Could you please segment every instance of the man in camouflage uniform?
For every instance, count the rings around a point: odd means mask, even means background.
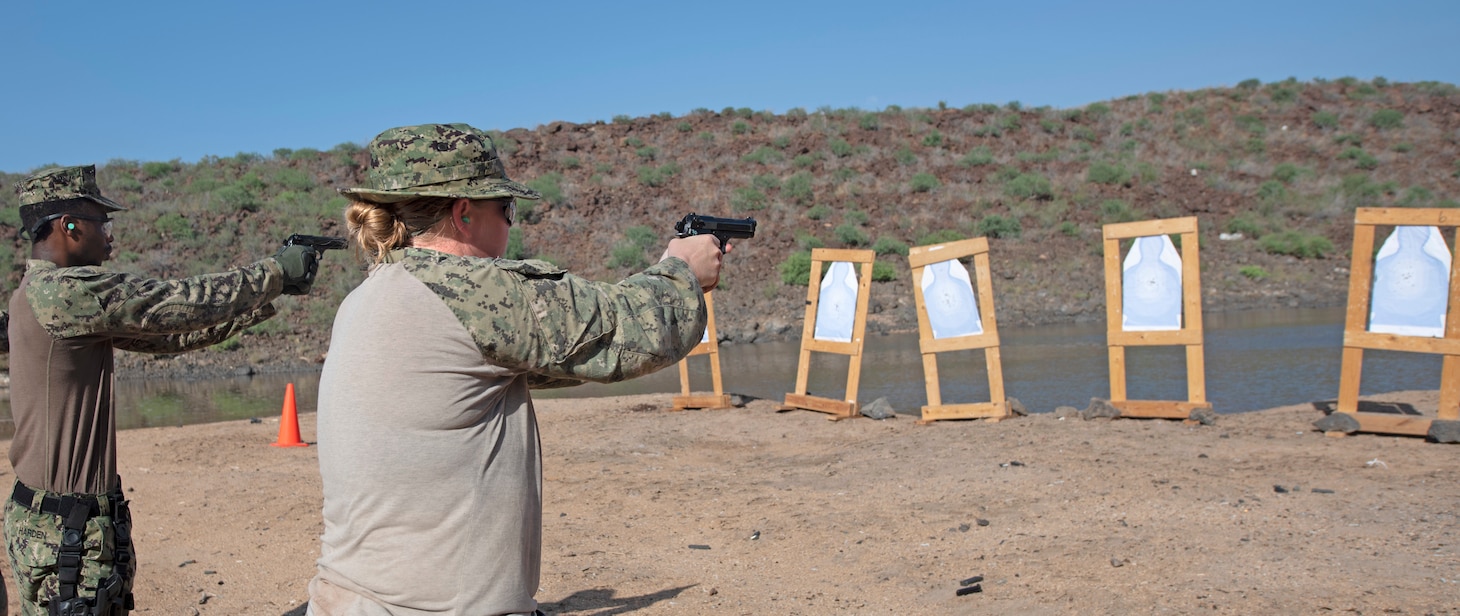
[[[113,349],[172,354],[210,346],[276,314],[271,302],[278,294],[307,294],[317,266],[317,252],[306,246],[289,246],[274,256],[236,270],[175,280],[156,280],[101,269],[113,249],[109,214],[124,209],[98,191],[93,165],[51,169],[29,177],[18,187],[22,231],[33,242],[25,276],[9,301],[7,350],[10,354],[12,411],[16,430],[9,454],[18,481],[5,507],[4,535],[25,616],[81,614],[115,616],[132,610],[131,586],[136,567],[131,541],[130,516],[117,471],[113,390],[114,376]]]
[[[340,191],[354,199],[346,215],[352,239],[377,263],[339,308],[320,384],[317,434],[324,498],[324,533],[309,609],[314,616],[458,614],[534,614],[540,573],[542,476],[537,423],[529,389],[630,379],[676,363],[701,340],[707,317],[703,292],[717,284],[721,255],[716,238],[707,235],[671,240],[661,262],[614,285],[581,279],[545,261],[502,259],[516,199],[538,199],[538,193],[508,178],[490,136],[465,124],[436,124],[389,129],[370,142],[369,186]]]

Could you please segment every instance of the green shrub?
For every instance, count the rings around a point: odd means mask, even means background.
[[[735,190],[730,199],[730,204],[733,210],[738,211],[751,211],[765,209],[768,204],[768,198],[764,192],[752,187],[742,187]]]
[[[1386,193],[1392,192],[1397,189],[1393,182],[1374,182],[1368,175],[1361,173],[1345,175],[1338,190],[1350,201],[1350,206],[1355,207],[1377,204],[1379,197]]]
[[[1073,128],[1073,134],[1076,139],[1092,144],[1098,141],[1098,137],[1093,128],[1081,125]]]
[[[869,113],[862,115],[858,121],[859,128],[866,130],[878,130],[880,126],[880,122],[879,119],[875,113]]]
[[[512,226],[508,232],[508,241],[502,257],[509,259],[518,260],[530,258],[530,254],[526,251],[524,236],[522,230],[519,226]]]
[[[810,251],[797,251],[789,256],[777,266],[783,284],[805,286],[809,285],[812,261]]]
[[[871,275],[874,282],[888,282],[896,280],[897,276],[897,270],[892,264],[878,261],[874,261]]]
[[[116,177],[111,183],[109,187],[112,191],[120,192],[139,193],[143,191],[143,184],[131,175],[124,173]]]
[[[1407,153],[1413,151],[1415,147],[1412,143],[1406,142],[1400,142],[1402,143],[1395,144],[1392,148],[1393,151],[1399,153]]]
[[[1369,123],[1372,127],[1382,130],[1399,128],[1403,126],[1403,113],[1397,110],[1391,109],[1381,109],[1373,113],[1369,119]]]
[[[1356,166],[1361,169],[1371,170],[1377,167],[1379,163],[1376,157],[1359,148],[1351,147],[1340,154],[1340,158],[1349,159],[1353,160]]]
[[[674,162],[670,162],[660,166],[642,166],[638,168],[637,173],[639,182],[645,186],[654,187],[664,186],[673,176],[679,172],[680,168],[678,164]]]
[[[287,157],[291,161],[309,161],[318,158],[321,153],[318,149],[305,147],[294,151]]]
[[[995,214],[986,215],[978,224],[975,233],[978,235],[993,238],[1007,239],[1018,238],[1022,233],[1022,227],[1017,217],[1006,217]]]
[[[1259,200],[1266,202],[1280,202],[1286,200],[1288,196],[1288,192],[1284,184],[1276,180],[1269,180],[1262,183],[1257,190],[1257,196]]]
[[[239,182],[213,191],[213,195],[226,209],[256,212],[261,208],[262,202],[259,196],[254,192]]]
[[[865,226],[869,219],[868,214],[864,211],[853,209],[849,209],[843,213],[843,221],[861,226]],[[855,204],[850,204],[849,207],[855,207]]]
[[[1078,225],[1070,221],[1064,221],[1059,225],[1058,230],[1060,233],[1066,236],[1073,237],[1080,235],[1081,231]]]
[[[1402,207],[1422,207],[1427,206],[1434,200],[1434,196],[1433,192],[1426,188],[1421,186],[1411,186],[1396,204]]]
[[[1102,220],[1106,223],[1117,223],[1130,222],[1139,219],[1138,213],[1134,211],[1128,203],[1124,201],[1115,199],[1110,199],[1102,202],[1100,207],[1102,216]]]
[[[1051,182],[1044,176],[1033,172],[1029,173],[1022,173],[1010,180],[1004,187],[1004,193],[1008,196],[1018,199],[1052,199],[1054,194]]]
[[[1281,163],[1275,167],[1272,176],[1276,180],[1285,184],[1291,184],[1303,170],[1295,164],[1289,163]]]
[[[154,230],[162,237],[169,240],[178,239],[185,240],[194,238],[196,234],[189,221],[180,214],[173,212],[167,212],[158,217],[153,224]]]
[[[1260,221],[1256,219],[1254,214],[1249,213],[1244,213],[1229,220],[1226,228],[1228,233],[1239,233],[1244,236],[1256,239],[1261,237],[1265,230]]]
[[[173,162],[147,162],[142,164],[142,170],[145,176],[150,179],[158,179],[171,173],[177,170],[177,165]]]
[[[1087,180],[1093,183],[1109,185],[1124,185],[1129,183],[1131,179],[1131,174],[1122,164],[1097,161],[1090,165],[1087,171]]]
[[[566,156],[559,161],[561,166],[567,169],[575,169],[581,166],[581,160],[575,156]]]
[[[928,234],[920,238],[916,241],[916,245],[921,246],[939,244],[962,240],[967,238],[963,234],[955,230],[949,229],[942,229]]]
[[[842,244],[849,246],[859,246],[867,244],[870,240],[866,232],[862,230],[860,226],[850,223],[844,223],[834,228],[833,233]]]
[[[1261,81],[1254,78],[1241,81],[1237,86],[1239,89],[1252,90],[1256,89],[1261,85]]]
[[[749,124],[743,121],[736,120],[732,125],[731,130],[732,134],[739,135],[749,132]]]
[[[298,169],[286,168],[281,168],[273,176],[273,183],[287,190],[298,191],[307,191],[315,187],[315,183],[312,177],[307,173]]]
[[[801,168],[805,168],[813,166],[817,162],[818,158],[815,154],[802,154],[795,157],[792,162],[794,166]]]
[[[536,177],[527,182],[528,186],[542,194],[542,201],[556,205],[564,203],[565,199],[561,184],[563,179],[563,174],[555,172],[551,172]]]
[[[909,184],[910,189],[914,192],[929,192],[936,189],[941,185],[938,179],[933,174],[927,173],[918,173],[911,178]]]
[[[894,158],[899,164],[906,165],[911,165],[917,162],[917,156],[907,147],[905,146],[898,149],[894,154]]]
[[[933,130],[922,138],[922,145],[929,147],[941,147],[944,142],[944,137],[938,130]]]
[[[621,268],[635,270],[644,268],[647,264],[643,249],[632,241],[626,240],[615,245],[611,251],[611,255],[608,265],[612,268]]]
[[[965,166],[978,166],[987,165],[993,163],[994,157],[990,148],[986,146],[979,146],[969,152],[959,160],[959,164]]]
[[[752,163],[764,165],[784,161],[784,156],[780,151],[768,146],[760,146],[741,158],[742,161]]]
[[[687,133],[692,131],[693,127],[691,123],[687,121],[680,121],[676,126],[676,131],[683,133]]]
[[[1339,125],[1339,120],[1336,113],[1327,111],[1314,112],[1311,119],[1315,126],[1322,129],[1330,129],[1335,128]]]
[[[655,231],[651,227],[639,225],[627,228],[624,232],[624,237],[642,250],[650,248],[658,241],[658,237]]]
[[[776,190],[781,188],[782,184],[781,180],[773,174],[760,174],[752,177],[752,187],[762,190]]]
[[[1235,117],[1234,121],[1240,129],[1253,135],[1260,136],[1266,134],[1266,128],[1261,119],[1255,116],[1249,115],[1243,115]]]
[[[646,160],[653,160],[657,158],[658,154],[658,148],[651,146],[645,146],[636,149],[635,153],[640,158]]]
[[[829,207],[823,204],[816,204],[805,212],[806,216],[812,220],[820,220],[830,215],[831,211]]]
[[[824,242],[818,237],[809,233],[798,231],[796,234],[796,242],[799,249],[803,251],[810,251],[814,249],[824,247]]]
[[[888,255],[895,254],[905,256],[909,255],[909,247],[904,243],[892,237],[879,237],[871,248],[877,255]]]
[[[1263,236],[1259,242],[1262,249],[1270,253],[1294,256],[1298,258],[1322,258],[1333,250],[1333,244],[1326,238],[1321,236],[1293,230],[1287,230],[1282,232]]]
[[[829,141],[828,146],[833,155],[839,158],[845,158],[854,153],[854,148],[845,140],[839,138],[835,138]]]
[[[1261,280],[1266,278],[1270,275],[1265,269],[1260,266],[1254,265],[1248,265],[1239,268],[1239,274],[1251,280]]]
[[[803,172],[798,172],[785,180],[781,187],[783,196],[798,204],[802,204],[810,202],[813,196],[812,179],[811,173]]]

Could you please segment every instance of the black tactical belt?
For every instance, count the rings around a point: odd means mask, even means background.
[[[116,503],[123,499],[118,495],[114,496],[108,495],[99,497],[82,495],[58,496],[48,494],[43,497],[39,508],[33,506],[36,491],[17,481],[12,494],[12,500],[29,510],[55,515],[64,516],[69,515],[71,507],[63,505],[66,500],[85,506],[88,512],[88,518],[101,515],[100,500],[105,499],[114,506],[109,507],[109,512],[114,512]]]

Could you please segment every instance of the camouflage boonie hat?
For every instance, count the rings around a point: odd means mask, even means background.
[[[364,201],[379,203],[396,203],[420,196],[478,199],[515,198],[535,200],[542,198],[538,192],[507,178],[505,168],[489,135],[466,124],[427,124],[394,128],[382,132],[368,146],[371,158],[366,187],[340,189],[339,193]]]
[[[102,196],[96,181],[96,170],[94,165],[83,165],[48,169],[25,179],[18,187],[20,214],[23,232],[32,234],[40,224],[61,214],[83,211],[83,201],[90,201],[100,205],[108,211],[121,211],[125,209],[118,203]]]

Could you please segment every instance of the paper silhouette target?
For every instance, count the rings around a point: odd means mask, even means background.
[[[980,334],[984,331],[972,285],[972,280],[966,268],[956,259],[929,264],[923,271],[921,283],[927,315],[934,339],[953,338]]]
[[[820,286],[820,297],[817,309],[814,335],[814,339],[841,342],[851,342],[857,309],[858,291],[858,277],[851,262],[838,261],[832,263]]]
[[[1370,332],[1440,338],[1444,336],[1451,258],[1439,229],[1433,226],[1397,226],[1376,254],[1369,328]]]
[[[1122,330],[1127,331],[1157,331],[1181,329],[1182,296],[1181,257],[1168,235],[1138,237],[1123,263],[1122,290]]]

